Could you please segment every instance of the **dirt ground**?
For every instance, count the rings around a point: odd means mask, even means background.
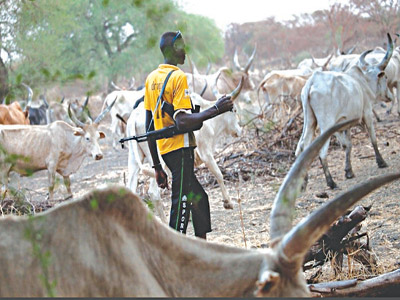
[[[223,172],[228,191],[235,205],[234,210],[224,210],[222,203],[222,194],[213,176],[203,165],[196,169],[197,176],[209,194],[213,231],[208,236],[208,241],[244,248],[260,248],[269,246],[269,217],[275,195],[286,174],[294,160],[294,152],[297,140],[288,141],[289,146],[285,148],[284,142],[274,142],[272,133],[257,132],[253,129],[245,129],[242,138],[226,139],[220,146],[216,155],[217,161]],[[352,156],[353,171],[356,177],[348,180],[344,178],[344,154],[339,145],[331,143],[328,159],[331,173],[339,188],[332,190],[327,187],[319,160],[315,159],[310,170],[307,190],[300,196],[296,203],[296,223],[326,202],[357,183],[362,182],[373,176],[399,171],[400,118],[393,114],[385,115],[384,109],[379,107],[378,112],[384,121],[376,124],[376,128],[379,150],[390,167],[381,170],[376,165],[373,149],[366,131],[360,127],[352,128],[353,149]],[[400,180],[381,188],[363,199],[359,204],[366,206],[373,204],[370,213],[363,223],[362,232],[368,232],[371,247],[378,257],[379,268],[370,275],[361,266],[353,265],[351,274],[346,267],[339,278],[369,277],[399,268],[400,258],[400,230],[398,224],[400,213],[398,197],[400,190]],[[100,127],[109,136],[100,143],[105,156],[100,162],[88,157],[77,173],[72,176],[72,191],[76,199],[93,189],[116,184],[123,185],[127,177],[127,165],[128,151],[121,149],[117,151],[112,149],[109,131],[107,127],[108,123],[104,122]],[[16,174],[12,174],[11,181],[12,185],[25,193],[26,197],[37,210],[44,210],[61,202],[66,192],[61,180],[56,188],[55,200],[51,203],[46,200],[47,186],[47,171],[41,171],[30,177],[20,177]],[[329,264],[325,264],[321,281],[330,280],[336,278]],[[168,217],[170,204],[170,191],[163,191],[164,212]],[[147,179],[141,175],[139,193],[146,199]],[[320,198],[316,196],[322,192],[326,192],[329,198]],[[297,136],[301,133],[301,128],[293,128]],[[193,235],[193,230],[190,224],[188,235]],[[316,270],[306,272],[307,278]]]

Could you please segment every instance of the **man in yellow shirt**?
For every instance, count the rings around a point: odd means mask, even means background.
[[[145,85],[145,95],[144,104],[146,112],[146,125],[147,131],[154,130],[159,130],[175,124],[182,133],[169,138],[157,140],[149,140],[148,143],[152,157],[157,182],[160,188],[168,188],[167,176],[160,163],[157,148],[162,157],[172,174],[172,201],[169,226],[180,232],[185,234],[188,224],[190,211],[191,212],[195,235],[202,238],[206,239],[206,233],[211,231],[210,210],[208,196],[198,181],[194,173],[194,150],[196,143],[193,131],[202,126],[202,122],[234,108],[229,96],[221,97],[213,107],[198,113],[194,113],[189,94],[189,90],[185,73],[176,66],[179,64],[183,64],[185,60],[185,45],[180,31],[177,32],[167,32],[162,35],[160,41],[160,48],[164,58],[164,64],[162,64],[147,77]],[[163,102],[173,106],[173,114],[169,114],[162,110]],[[160,101],[158,101],[167,77],[168,79]]]

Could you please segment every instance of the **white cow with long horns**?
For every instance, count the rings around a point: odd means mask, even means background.
[[[319,127],[321,134],[335,124],[344,120],[357,119],[365,125],[367,129],[375,152],[376,160],[379,168],[387,167],[386,163],[379,152],[373,123],[373,118],[372,105],[379,100],[384,100],[388,98],[387,77],[385,73],[385,69],[388,64],[393,52],[393,41],[388,33],[388,49],[380,64],[372,65],[365,62],[365,57],[373,50],[369,50],[362,53],[357,64],[355,64],[343,73],[329,71],[323,72],[315,71],[307,82],[302,91],[301,97],[304,115],[304,120],[303,131],[296,149],[296,157],[310,144],[317,126]],[[350,178],[354,177],[351,164],[351,150],[352,146],[349,129],[336,134],[341,144],[345,146],[346,150],[346,157],[345,174],[346,178]],[[320,151],[320,157],[327,184],[332,189],[338,186],[333,180],[328,168],[327,159],[329,139]]]
[[[22,175],[26,175],[41,170],[48,170],[49,184],[49,200],[53,199],[56,172],[62,176],[68,193],[67,198],[72,197],[70,175],[78,171],[84,160],[88,155],[97,160],[103,159],[103,155],[99,145],[99,140],[105,137],[104,133],[98,130],[99,123],[109,111],[116,101],[109,106],[92,122],[84,123],[78,120],[75,115],[68,106],[68,112],[71,119],[75,124],[76,128],[62,121],[57,121],[47,125],[0,125],[0,144],[2,148],[0,152],[0,179],[1,183],[7,186],[10,171],[15,171]],[[10,155],[18,158],[14,161],[9,160]]]

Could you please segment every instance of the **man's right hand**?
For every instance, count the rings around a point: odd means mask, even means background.
[[[156,169],[155,172],[156,181],[159,187],[164,189],[165,188],[169,189],[168,184],[168,179],[167,175],[163,169],[161,167],[160,169]]]
[[[216,101],[215,105],[218,109],[218,114],[220,114],[224,113],[233,109],[233,102],[231,101],[231,97],[225,95]]]

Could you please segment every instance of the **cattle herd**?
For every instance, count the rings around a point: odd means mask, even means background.
[[[0,220],[0,266],[0,297],[82,296],[135,297],[166,296],[172,297],[193,296],[213,297],[284,296],[289,297],[310,295],[302,269],[304,257],[309,249],[339,216],[360,199],[375,189],[400,177],[400,173],[381,176],[353,188],[325,204],[297,225],[293,226],[296,200],[307,182],[307,171],[315,157],[319,155],[327,185],[332,189],[337,187],[328,168],[327,157],[330,138],[334,133],[346,150],[345,178],[354,178],[351,162],[351,127],[364,123],[368,131],[379,169],[388,166],[379,151],[374,128],[374,105],[382,101],[392,103],[389,111],[397,100],[400,114],[400,49],[387,34],[387,49],[377,48],[360,53],[333,54],[321,59],[311,58],[301,62],[297,69],[272,71],[258,80],[250,70],[256,55],[256,47],[244,67],[240,66],[236,51],[233,59],[235,70],[222,66],[214,73],[202,75],[195,68],[187,75],[192,101],[203,110],[213,105],[221,95],[231,93],[240,96],[235,100],[235,109],[206,122],[196,134],[196,164],[204,163],[216,178],[222,192],[222,204],[225,209],[233,209],[234,205],[224,183],[222,174],[214,157],[218,142],[223,136],[240,136],[242,130],[239,120],[240,103],[249,101],[258,106],[257,115],[268,115],[274,122],[283,116],[272,113],[277,105],[290,109],[301,106],[303,113],[303,131],[295,151],[297,159],[286,176],[275,198],[270,217],[270,248],[249,250],[214,244],[196,238],[181,235],[169,228],[161,203],[161,195],[150,166],[150,152],[146,143],[128,142],[127,187],[114,187],[92,191],[82,198],[71,200],[33,217],[6,216]],[[108,113],[111,119],[112,146],[122,152],[117,141],[122,137],[145,133],[144,88],[133,90],[134,79],[128,91],[112,83],[115,90],[105,97],[101,113],[93,119],[88,108],[89,97],[81,104],[70,99],[48,103],[42,95],[40,106],[32,106],[33,93],[31,87],[23,84],[28,92],[28,100],[0,105],[0,158],[1,202],[9,195],[9,175],[12,170],[24,176],[43,169],[48,171],[48,199],[53,199],[56,173],[62,176],[67,192],[64,199],[73,198],[70,176],[78,171],[87,156],[99,161],[104,157],[98,141],[106,136],[98,127]],[[149,178],[149,197],[161,222],[152,216],[137,194],[139,173]],[[320,135],[313,141],[317,128]]]

